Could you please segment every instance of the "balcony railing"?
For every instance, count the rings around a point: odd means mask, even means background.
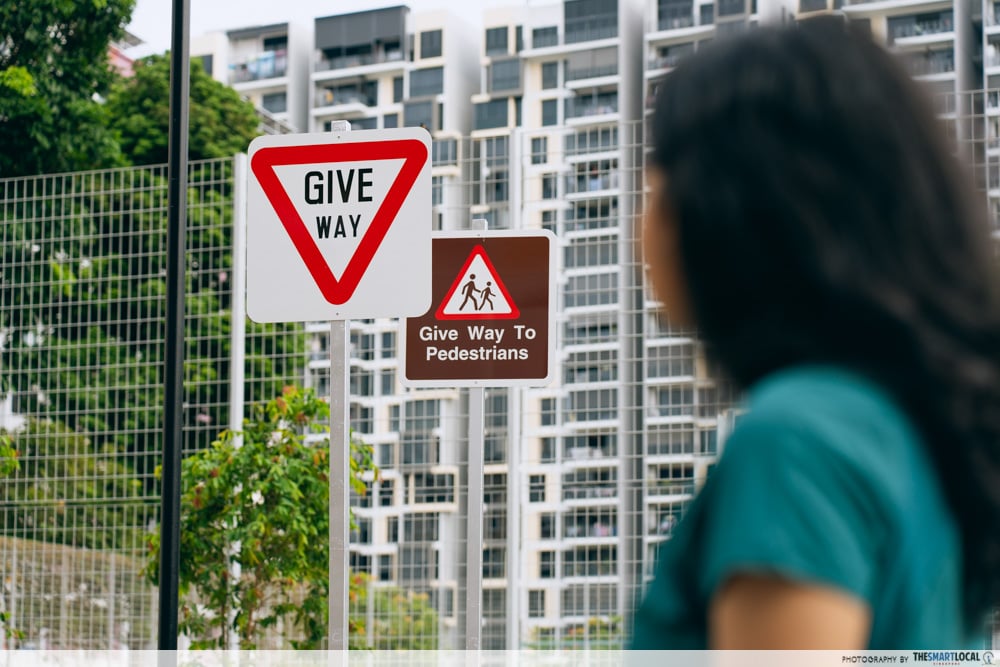
[[[618,71],[617,63],[607,65],[573,69],[567,69],[565,77],[567,81],[571,81],[592,78],[617,75]]]
[[[360,104],[369,107],[373,107],[377,106],[377,94],[373,95],[360,88],[341,88],[331,89],[327,88],[322,90],[320,95],[316,102],[316,107],[321,107],[350,104]]]
[[[679,54],[675,55],[671,54],[671,55],[658,56],[650,59],[648,63],[649,70],[652,70],[676,67],[687,54]]]
[[[618,111],[618,97],[616,93],[611,95],[602,95],[580,98],[570,99],[566,100],[565,109],[565,116],[567,119],[601,115],[615,113]]]
[[[695,484],[693,480],[667,480],[657,479],[650,481],[649,486],[651,495],[690,495],[694,493],[695,489]]]
[[[954,28],[952,20],[948,18],[929,21],[916,21],[908,23],[897,24],[890,26],[890,36],[891,40],[952,32]]]
[[[335,57],[333,58],[322,58],[315,64],[315,71],[323,71],[343,69],[368,65],[402,61],[404,59],[402,50],[390,50],[364,54],[355,54]]]
[[[613,484],[594,484],[586,486],[565,486],[563,489],[563,500],[602,499],[615,499],[617,495],[617,486]]]
[[[240,83],[286,76],[288,62],[286,50],[265,52],[241,63],[230,65],[230,83]]]
[[[579,522],[568,522],[565,526],[564,533],[564,537],[568,538],[603,537],[610,537],[617,536],[617,524],[594,521],[590,524]]]
[[[580,19],[571,19],[566,21],[564,27],[564,42],[568,44],[612,38],[618,36],[618,13],[607,13],[609,14],[596,15]]]
[[[939,52],[932,52],[926,56],[914,58],[910,61],[910,69],[913,76],[925,76],[950,73],[955,71],[954,54],[950,51],[943,51]]]
[[[619,184],[619,178],[617,173],[596,173],[598,174],[584,175],[584,174],[567,177],[566,184],[566,194],[572,194],[612,190],[618,188]]]
[[[685,15],[665,16],[659,18],[658,25],[658,30],[663,31],[673,30],[691,27],[695,25],[693,14],[683,14]]]

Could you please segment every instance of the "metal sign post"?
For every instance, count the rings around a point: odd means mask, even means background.
[[[348,650],[349,583],[349,495],[350,483],[349,380],[350,363],[349,354],[349,320],[331,321],[329,350],[331,355],[330,378],[329,496],[329,553],[328,648],[332,650]],[[349,121],[332,121],[331,131],[347,132],[351,129]]]
[[[481,646],[482,620],[482,570],[483,548],[483,503],[484,481],[484,426],[485,390],[482,386],[469,389],[468,450],[468,489],[466,599],[465,650],[479,650]]]
[[[468,476],[466,580],[466,613],[465,650],[480,650],[482,629],[482,570],[483,548],[484,437],[485,429],[485,389],[481,386],[469,389],[468,446]],[[488,221],[483,219],[475,219],[472,227],[487,230]]]

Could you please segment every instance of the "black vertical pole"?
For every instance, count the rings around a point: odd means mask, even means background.
[[[180,470],[183,435],[183,393],[186,213],[188,137],[189,65],[188,31],[190,12],[190,0],[173,0],[170,91],[170,113],[168,165],[167,324],[166,333],[164,431],[163,436],[158,649],[176,651],[178,635],[179,554],[180,528]]]

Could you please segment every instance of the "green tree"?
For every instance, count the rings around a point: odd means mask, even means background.
[[[349,649],[392,650],[438,650],[438,614],[431,604],[427,594],[403,590],[397,587],[369,587],[370,577],[362,574],[354,574],[351,583]]]
[[[286,387],[280,396],[255,408],[253,418],[245,421],[242,433],[226,431],[209,447],[185,459],[182,465],[181,560],[181,631],[191,637],[197,648],[221,648],[228,645],[230,633],[235,633],[244,649],[258,648],[268,628],[282,622],[286,628],[294,627],[303,638],[289,642],[295,648],[318,648],[327,631],[329,496],[329,444],[328,435],[329,406],[310,391]],[[393,596],[378,603],[395,607],[398,616],[416,612],[417,618],[393,626],[400,642],[419,631],[421,637],[436,629],[436,614],[419,598]],[[370,447],[351,438],[351,484],[356,493],[366,493],[366,480],[377,474]],[[156,584],[158,573],[159,537],[150,539],[147,575]],[[351,579],[351,599],[356,602],[366,595],[362,576]],[[230,574],[238,562],[241,574],[235,581]],[[353,626],[352,633],[364,633],[364,627]]]
[[[134,76],[119,79],[107,99],[107,110],[111,127],[118,137],[123,153],[135,164],[157,164],[167,162],[168,154],[170,62],[166,55],[153,55],[134,63]],[[236,91],[210,77],[196,58],[190,67],[189,156],[192,160],[229,156],[246,151],[250,141],[255,137],[258,122],[253,105],[240,97]]]
[[[93,96],[107,94],[115,75],[109,64],[108,47],[110,42],[121,37],[133,10],[134,0],[14,0],[0,4],[0,144],[0,177],[58,172],[116,165],[122,161],[117,142],[109,129],[104,107]]]
[[[129,550],[138,547],[141,527],[131,525],[136,506],[142,503],[140,484],[119,460],[118,453],[112,450],[95,452],[89,440],[54,421],[29,419],[24,427],[12,433],[0,432],[0,441],[15,458],[16,469],[10,466],[0,466],[0,522],[7,536],[89,548],[111,548]]]

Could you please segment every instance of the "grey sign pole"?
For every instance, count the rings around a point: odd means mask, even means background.
[[[474,387],[469,389],[468,448],[468,497],[466,575],[466,619],[465,650],[480,650],[482,629],[482,578],[484,469],[485,391],[483,387]],[[486,230],[488,222],[484,219],[475,219],[472,227]]]
[[[465,644],[466,650],[479,650],[481,646],[482,616],[483,503],[484,471],[484,426],[485,390],[481,386],[469,389],[468,452],[468,490],[466,598],[466,621]]]
[[[329,517],[329,588],[328,649],[342,651],[348,648],[349,546],[350,437],[349,432],[349,320],[331,321],[330,340],[330,440],[329,472],[330,482]],[[351,130],[349,121],[333,121],[330,129],[334,132],[346,132]]]

